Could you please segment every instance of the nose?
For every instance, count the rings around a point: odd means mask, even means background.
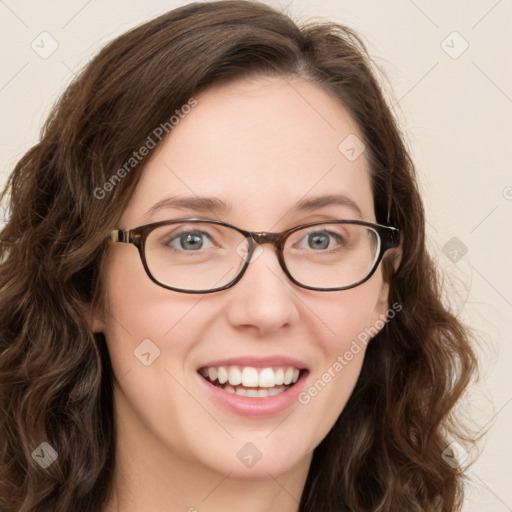
[[[297,291],[293,289],[297,287],[287,277],[280,266],[278,261],[276,248],[269,244],[263,244],[257,248],[245,272],[240,281],[225,292],[229,297],[227,309],[228,320],[237,329],[251,330],[261,335],[267,335],[280,329],[289,327],[295,323],[299,316]]]

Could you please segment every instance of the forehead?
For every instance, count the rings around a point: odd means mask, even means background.
[[[275,77],[261,77],[248,80],[241,80],[209,89],[195,97],[197,105],[181,118],[144,168],[142,177],[123,217],[127,224],[137,223],[152,205],[169,196],[216,197],[231,204],[230,217],[222,220],[237,221],[236,214],[245,218],[258,217],[262,224],[267,224],[305,198],[331,194],[342,194],[357,204],[366,220],[373,220],[373,203],[368,162],[364,151],[355,159],[346,157],[346,141],[362,140],[360,130],[341,103],[312,83]]]

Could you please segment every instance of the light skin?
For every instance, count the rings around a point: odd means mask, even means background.
[[[290,282],[279,265],[274,247],[266,243],[261,254],[251,263],[242,279],[233,288],[209,294],[193,295],[163,289],[151,281],[146,274],[135,246],[110,243],[105,279],[109,315],[95,314],[91,327],[94,332],[104,331],[117,382],[114,391],[117,455],[113,497],[105,511],[144,512],[243,510],[247,512],[297,511],[314,448],[322,441],[343,409],[355,385],[364,357],[364,348],[306,405],[297,403],[279,414],[263,418],[248,418],[226,410],[206,395],[197,371],[204,362],[232,357],[285,355],[305,361],[309,371],[304,389],[312,385],[350,346],[359,333],[376,322],[388,310],[387,291],[380,268],[366,283],[346,291],[322,292],[303,289]],[[358,127],[338,101],[310,82],[271,77],[258,77],[213,88],[197,96],[198,105],[174,129],[145,167],[142,178],[117,228],[132,228],[152,222],[188,217],[219,219],[251,231],[282,231],[301,224],[330,219],[358,219],[375,221],[369,169],[365,154],[350,162],[338,149],[340,142],[352,133],[362,139]],[[157,202],[171,195],[215,197],[233,205],[230,211],[211,212],[164,208],[147,217],[144,213]],[[298,200],[335,193],[349,197],[360,208],[362,217],[347,205],[330,205],[310,211],[291,212]],[[160,356],[146,367],[133,354],[143,339],[149,339],[160,349]],[[236,455],[247,442],[253,443],[263,455],[255,465],[247,468]]]

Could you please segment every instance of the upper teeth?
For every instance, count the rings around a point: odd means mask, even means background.
[[[214,383],[217,379],[220,384],[228,383],[233,386],[237,386],[241,384],[247,387],[256,387],[269,388],[282,385],[288,385],[297,382],[299,375],[299,369],[292,367],[269,367],[263,368],[231,366],[227,367],[222,366],[218,367],[209,367],[201,369],[201,374]]]

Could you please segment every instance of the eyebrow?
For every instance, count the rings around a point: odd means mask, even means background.
[[[225,202],[216,197],[180,196],[173,196],[162,199],[147,210],[144,216],[149,217],[158,210],[166,208],[171,208],[185,210],[193,210],[198,212],[218,214],[226,214],[233,211],[233,204]],[[299,200],[291,209],[290,213],[315,210],[330,206],[343,206],[352,210],[359,218],[363,218],[361,209],[352,199],[345,195],[339,195],[331,194]]]

